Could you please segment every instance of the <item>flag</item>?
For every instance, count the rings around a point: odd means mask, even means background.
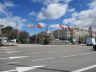
[[[71,32],[71,29],[68,25],[68,28]]]
[[[30,28],[33,28],[34,27],[33,24],[28,24],[29,29]]]
[[[60,28],[65,29],[64,25],[60,24],[59,23]]]
[[[40,29],[43,27],[41,26],[43,25],[39,24],[36,26]]]

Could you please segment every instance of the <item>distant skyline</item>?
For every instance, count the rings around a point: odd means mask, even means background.
[[[16,28],[17,24],[19,26],[18,29],[20,30],[29,32],[31,36],[32,35],[38,33],[45,30],[46,29],[46,25],[49,25],[49,31],[51,31],[57,29],[58,29],[59,24],[64,24],[64,26],[68,26],[82,28],[86,29],[87,27],[87,30],[89,26],[94,27],[92,28],[96,28],[96,0],[0,0],[0,25],[11,26],[15,28]],[[39,29],[35,27],[35,28],[30,29],[28,28],[28,24],[34,24],[32,25],[36,26],[36,24],[40,24],[44,27],[41,29]]]

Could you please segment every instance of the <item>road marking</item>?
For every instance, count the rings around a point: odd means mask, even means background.
[[[72,57],[77,56],[79,55],[71,55],[67,56],[60,56],[63,58]]]
[[[12,51],[10,52],[5,52],[8,53],[16,53],[21,51]]]
[[[34,52],[32,53],[23,53],[26,54],[41,54],[43,52]]]
[[[84,55],[95,54],[96,52],[85,52],[87,53],[79,54],[80,55]]]
[[[12,49],[3,49],[6,50],[14,50]]]
[[[7,57],[10,59],[16,59],[21,58],[30,57],[28,56],[15,56],[13,57]]]
[[[91,65],[93,66],[90,66],[80,69],[72,71],[73,72],[81,72],[86,71],[91,69],[96,68],[96,65]]]
[[[0,47],[1,48],[8,48],[6,47]]]
[[[36,59],[31,61],[40,61],[49,60],[56,59],[54,58],[46,58],[42,59]]]
[[[21,52],[19,51],[12,51],[8,52],[0,52],[1,53],[12,53]]]
[[[31,56],[13,56],[15,57],[10,57],[4,58],[0,58],[0,60],[12,59],[16,59],[29,57]]]
[[[7,58],[0,58],[0,60],[5,60],[9,58]]]
[[[86,53],[74,55],[63,56],[59,56],[62,58],[66,58],[79,56],[87,55],[96,54],[96,52],[86,52]],[[1,58],[0,57],[1,60],[10,59],[16,59],[20,58],[31,57],[29,56],[15,56],[13,57]],[[47,60],[57,59],[53,57],[54,58],[47,58],[41,59],[31,60],[34,61],[39,61],[42,60],[40,61]]]
[[[54,53],[65,52],[77,51],[82,50],[90,50],[88,49],[78,49],[76,50],[70,50],[58,51],[51,51],[43,52],[39,52],[27,53],[23,53],[26,54],[37,54],[48,53]]]
[[[74,51],[85,50],[90,50],[88,49],[79,49],[75,50],[70,50],[58,51],[49,51],[45,53],[53,53],[64,52],[69,52]]]
[[[5,71],[0,71],[3,72],[15,72],[13,71],[18,72],[25,72],[26,71],[35,69],[46,66],[47,65],[39,65],[37,66],[25,67],[16,67],[16,69]]]
[[[91,53],[87,52],[86,53],[75,55],[63,56],[61,56],[62,58],[73,57],[86,55],[96,54],[96,52],[89,52]]]
[[[85,53],[76,55],[71,55],[65,56],[61,56],[61,58],[67,58],[79,56],[88,55],[95,54],[96,52],[92,52],[90,53],[89,52]],[[50,60],[57,59],[53,57],[54,58],[49,58],[37,59],[31,61],[39,61]]]
[[[21,62],[9,62],[6,64],[16,64]]]
[[[5,52],[0,52],[1,53],[7,53]]]
[[[36,66],[26,67],[16,67],[16,69],[18,72],[22,72],[30,70],[35,69],[46,66],[47,65],[38,65],[40,66]]]
[[[14,70],[2,71],[0,72],[13,72],[17,70],[15,68]]]

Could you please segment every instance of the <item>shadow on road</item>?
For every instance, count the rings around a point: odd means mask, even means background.
[[[37,68],[39,69],[52,71],[64,72],[69,72],[71,71],[63,70],[56,69],[48,68]]]
[[[26,65],[14,64],[6,64],[9,65],[17,66],[24,67],[28,67]]]

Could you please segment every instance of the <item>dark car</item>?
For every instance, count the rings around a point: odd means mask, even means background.
[[[96,43],[94,46],[93,44],[93,48],[96,52]]]

